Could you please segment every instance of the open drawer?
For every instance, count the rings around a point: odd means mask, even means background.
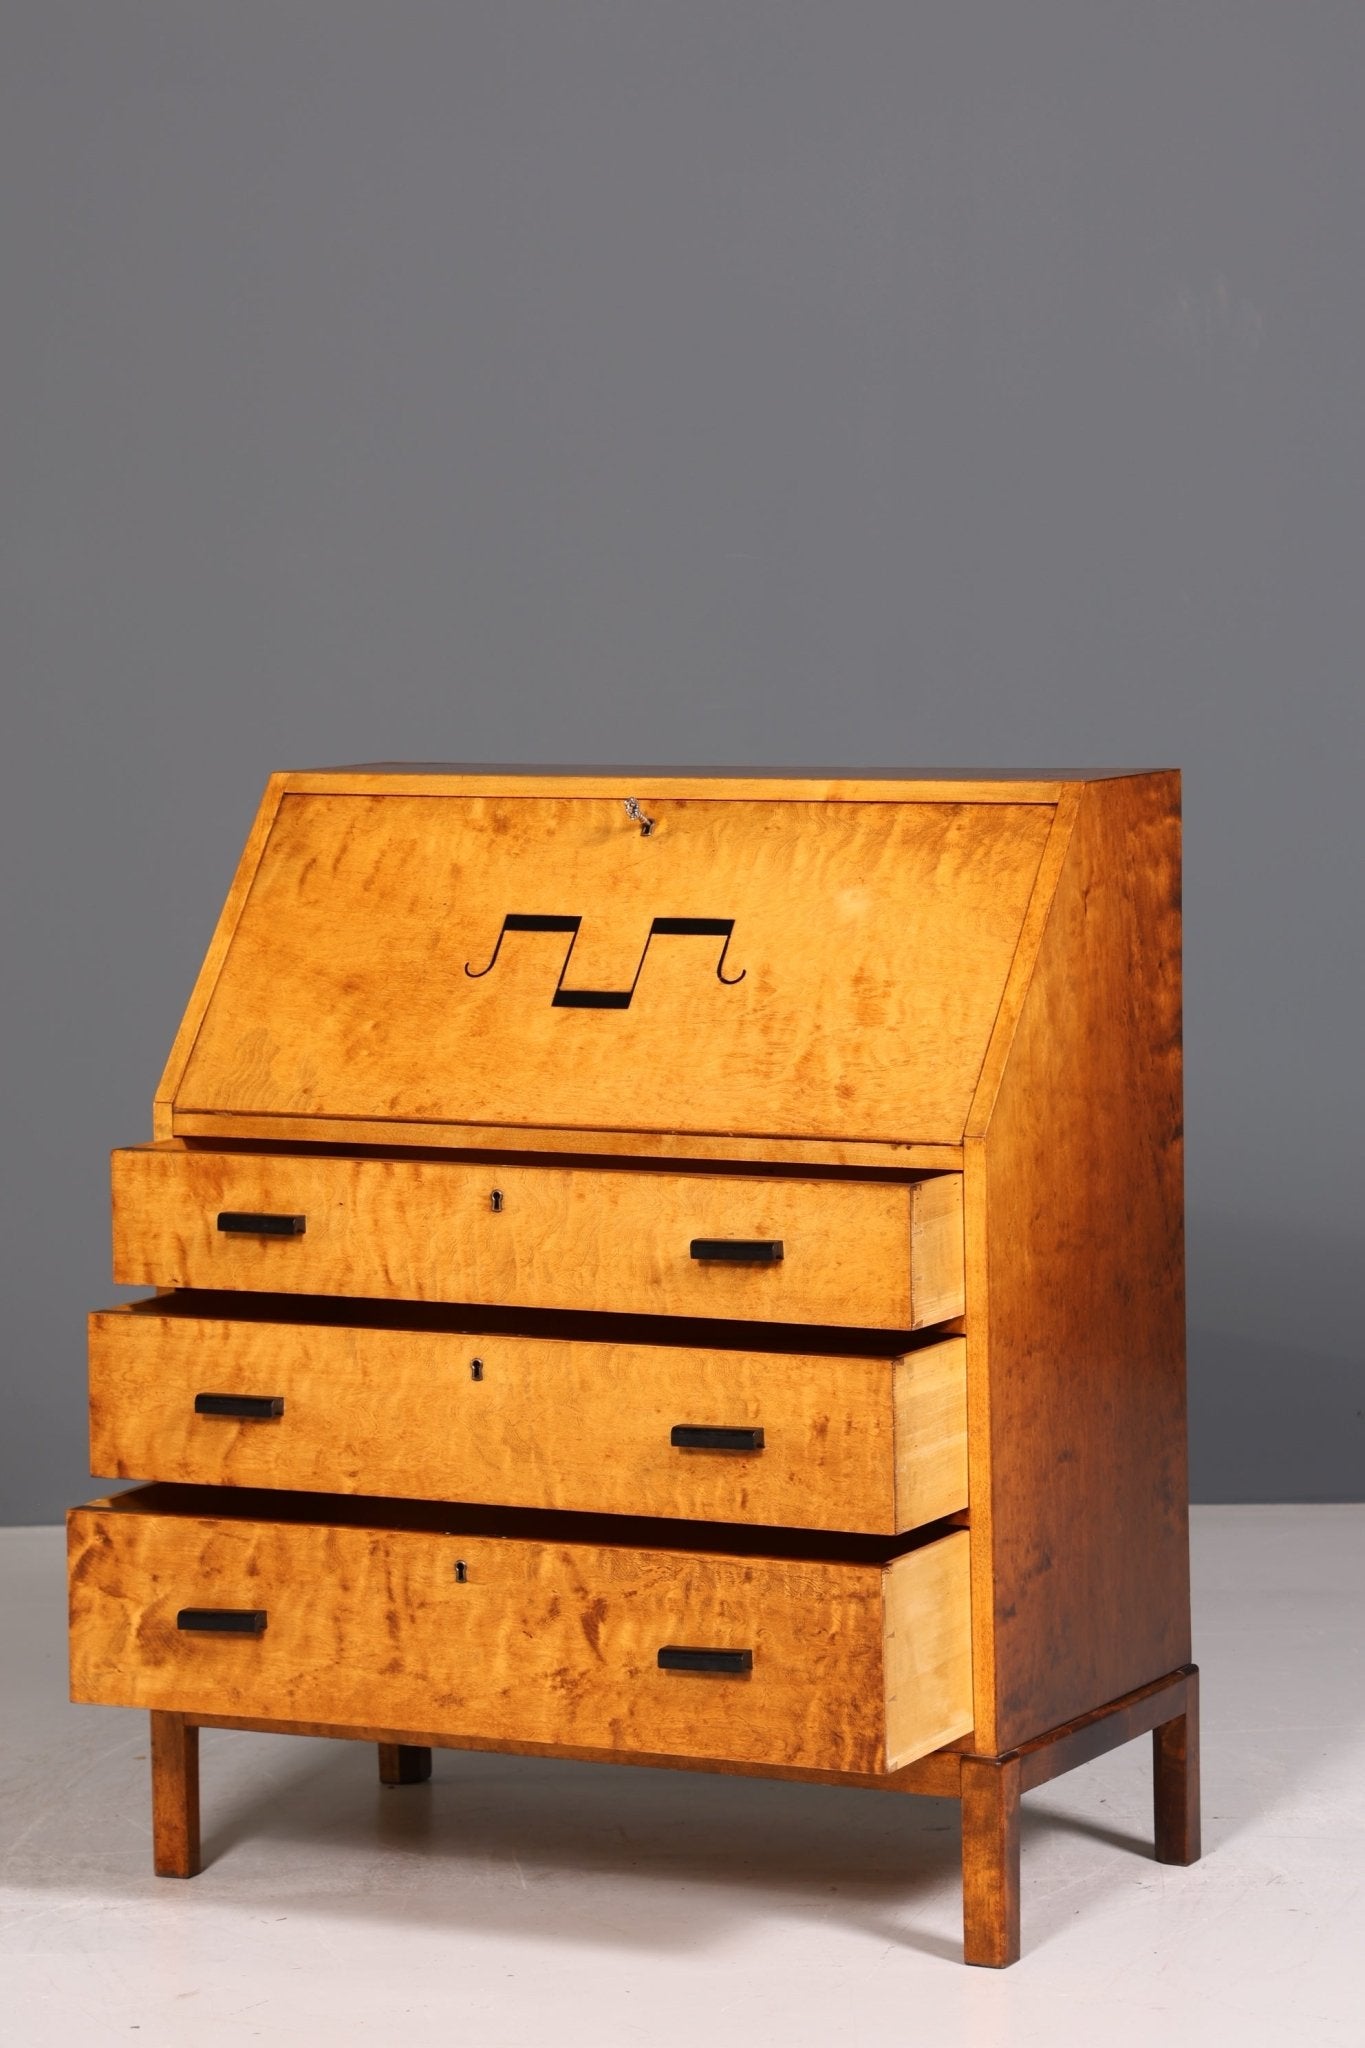
[[[170,1144],[122,1149],[113,1155],[114,1278],[121,1283],[628,1312],[904,1330],[921,1329],[963,1313],[962,1176],[944,1172],[909,1181],[786,1178],[753,1174],[490,1163],[416,1157],[189,1149]]]
[[[91,1469],[105,1477],[267,1487],[887,1533],[911,1529],[967,1506],[965,1340],[953,1336],[894,1355],[854,1352],[722,1348],[709,1324],[664,1342],[653,1319],[567,1319],[580,1334],[527,1334],[505,1314],[280,1297],[177,1294],[100,1312],[89,1317]]]
[[[71,1683],[74,1700],[186,1713],[361,1727],[416,1727],[457,1736],[868,1773],[889,1772],[968,1732],[971,1722],[968,1536],[959,1530],[923,1542],[795,1535],[603,1518],[151,1486],[70,1513]]]

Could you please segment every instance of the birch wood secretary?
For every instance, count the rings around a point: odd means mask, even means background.
[[[72,1698],[151,1710],[155,1869],[185,1878],[199,1869],[197,1737],[201,1726],[318,1733],[376,1744],[385,1784],[421,1783],[434,1747],[502,1750],[844,1783],[960,1801],[966,1961],[1001,1967],[1019,1956],[1019,1794],[1123,1741],[1153,1734],[1156,1857],[1183,1864],[1198,1857],[1197,1673],[1190,1661],[1185,1460],[1178,776],[1168,773],[1012,777],[379,767],[276,775],[268,788],[156,1096],[152,1141],[114,1154],[114,1278],[156,1291],[90,1317],[91,1467],[135,1486],[70,1514]]]

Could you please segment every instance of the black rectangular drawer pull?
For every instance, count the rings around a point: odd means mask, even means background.
[[[696,1238],[691,1241],[690,1252],[692,1260],[761,1264],[781,1263],[783,1257],[783,1242],[778,1240],[711,1239]]]
[[[659,1649],[657,1657],[658,1667],[663,1670],[734,1675],[744,1675],[752,1670],[753,1654],[751,1649],[719,1649],[666,1646]]]
[[[220,1233],[249,1235],[290,1237],[304,1235],[306,1227],[306,1217],[302,1215],[252,1212],[219,1212],[217,1216],[217,1228]]]
[[[194,1411],[197,1415],[253,1420],[276,1419],[284,1413],[284,1397],[258,1395],[202,1392],[195,1396]]]
[[[264,1633],[267,1623],[267,1611],[212,1608],[188,1608],[178,1611],[176,1625],[179,1631],[259,1636]]]
[[[763,1427],[719,1427],[684,1425],[676,1425],[671,1429],[670,1444],[676,1448],[738,1452],[762,1451],[765,1443]]]

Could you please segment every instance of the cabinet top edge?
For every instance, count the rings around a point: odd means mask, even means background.
[[[380,761],[284,771],[279,779],[284,793],[499,794],[537,793],[586,796],[637,792],[738,798],[757,795],[770,800],[947,800],[989,802],[1056,803],[1063,790],[1095,782],[1178,775],[1174,769],[1094,767],[1064,769],[807,767],[803,766],[709,767],[657,764],[579,764]]]

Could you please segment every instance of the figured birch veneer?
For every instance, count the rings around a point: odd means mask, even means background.
[[[73,1697],[189,1713],[429,1727],[447,1735],[486,1730],[507,1741],[554,1742],[859,1773],[891,1771],[959,1734],[970,1711],[967,1536],[959,1531],[885,1561],[724,1555],[621,1544],[591,1516],[578,1542],[483,1532],[476,1520],[452,1510],[434,1528],[272,1520],[269,1502],[251,1501],[255,1512],[179,1513],[150,1488],[75,1512],[72,1518]],[[733,1685],[660,1669],[659,1651],[676,1643],[752,1654],[752,1669]],[[266,1612],[266,1627],[250,1640],[176,1627],[186,1607]]]
[[[1190,1663],[1184,1425],[1178,778],[1173,774],[904,775],[415,768],[397,764],[272,778],[156,1095],[152,1142],[114,1155],[115,1275],[158,1296],[90,1318],[92,1466],[151,1485],[72,1513],[72,1668],[75,1697],[151,1709],[156,1869],[186,1877],[199,1867],[197,1728],[294,1729],[376,1743],[382,1783],[420,1786],[434,1748],[463,1746],[783,1776],[961,1798],[966,1960],[999,1967],[1017,1956],[1019,1795],[1111,1745],[1153,1732],[1157,1856],[1180,1863],[1198,1856],[1197,1677]]]
[[[617,798],[284,795],[173,1102],[188,1112],[560,1126],[863,1139],[959,1140],[1051,822],[1048,806],[750,804],[651,797],[652,833],[631,830]],[[559,1000],[594,995],[629,996],[628,1026],[619,1009]],[[560,929],[505,929],[508,918],[560,920]]]
[[[756,1352],[710,1346],[516,1336],[497,1331],[256,1320],[177,1312],[156,1301],[92,1315],[90,1331],[91,1465],[100,1474],[205,1484],[390,1494],[401,1497],[892,1534],[953,1515],[967,1504],[965,1342],[955,1337],[894,1357]],[[209,1392],[279,1400],[278,1417],[196,1413],[196,1396]],[[673,1433],[688,1426],[760,1434],[759,1448],[675,1447]]]
[[[629,1312],[644,1305],[661,1314],[916,1330],[959,1316],[964,1305],[961,1175],[945,1174],[905,1184],[674,1173],[402,1159],[288,1156],[150,1147],[119,1149],[113,1159],[114,1275],[122,1283],[207,1289],[220,1288]],[[222,1215],[301,1218],[290,1233],[222,1229]],[[774,1260],[697,1256],[696,1244],[780,1246]]]

